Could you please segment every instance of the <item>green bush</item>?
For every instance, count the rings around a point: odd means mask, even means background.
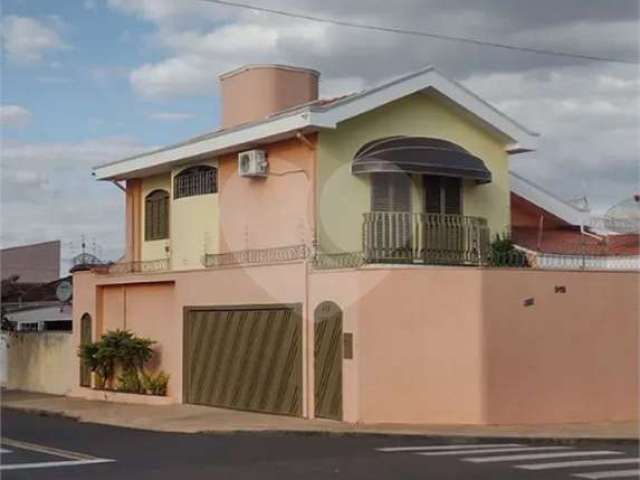
[[[163,371],[159,371],[155,376],[153,374],[142,371],[142,385],[145,391],[150,394],[154,395],[165,396],[167,392],[167,387],[169,379],[169,375]]]
[[[143,387],[140,379],[140,375],[145,363],[151,359],[153,355],[152,345],[156,342],[147,338],[136,337],[131,331],[118,329],[114,331],[108,331],[99,341],[80,346],[78,355],[91,371],[95,372],[101,380],[101,387],[114,389],[114,376],[118,370],[121,374],[117,379],[118,384],[117,390],[138,393],[143,393]]]
[[[117,390],[122,392],[131,393],[145,393],[137,371],[129,369],[130,370],[124,370],[122,374],[118,378],[118,385]]]
[[[492,266],[517,267],[530,267],[526,254],[520,250],[517,249],[508,235],[502,235],[497,234],[496,237],[490,246],[490,253],[489,264]]]

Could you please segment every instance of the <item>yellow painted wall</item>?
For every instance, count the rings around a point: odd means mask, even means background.
[[[145,200],[147,195],[157,189],[161,189],[165,190],[171,194],[171,173],[165,173],[142,179],[142,188],[140,212],[140,220],[141,224],[139,230],[141,238],[141,261],[157,260],[167,258],[168,254],[167,248],[171,248],[171,237],[167,239],[148,241],[145,240]],[[171,207],[170,210],[170,226],[172,223],[173,218]]]
[[[170,228],[171,246],[171,257],[172,269],[178,270],[198,268],[202,267],[202,258],[205,253],[217,253],[219,249],[219,204],[218,193],[173,199],[173,191],[171,197],[171,224]],[[200,162],[199,165],[208,165],[218,167],[217,161]],[[187,167],[172,170],[172,178],[179,173],[182,169]]]
[[[68,394],[78,378],[79,370],[74,367],[74,359],[76,355],[77,347],[71,334],[67,332],[39,332],[37,333],[25,333],[5,337],[8,345],[7,350],[7,363],[8,369],[7,388],[11,389],[62,395]]]
[[[359,148],[369,141],[393,135],[423,136],[444,139],[458,144],[483,160],[493,175],[492,184],[478,185],[473,182],[464,182],[463,214],[486,217],[493,234],[504,232],[509,226],[509,190],[508,159],[504,141],[489,134],[470,119],[467,114],[436,97],[427,94],[417,93],[342,123],[334,130],[320,131],[318,150],[318,223],[317,227],[319,243],[322,249],[329,252],[362,250],[361,240],[363,213],[370,210],[370,188],[368,175],[352,175],[350,170],[352,159]],[[420,211],[422,194],[419,179],[414,180],[413,211]]]

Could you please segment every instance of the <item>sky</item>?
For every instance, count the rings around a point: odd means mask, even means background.
[[[585,195],[596,213],[639,191],[640,121],[640,73],[638,66],[540,55],[381,32],[369,32],[239,9],[199,0],[0,0],[1,78],[0,108],[1,140],[1,243],[3,247],[56,239],[62,240],[65,262],[80,251],[83,235],[89,250],[110,261],[122,255],[124,210],[122,191],[112,184],[93,180],[90,167],[184,139],[219,127],[220,102],[216,75],[246,63],[286,63],[321,70],[321,96],[331,96],[359,90],[430,63],[541,136],[538,151],[511,157],[511,169],[568,200]],[[375,0],[260,0],[260,6],[358,22],[469,37],[510,44],[637,61],[640,53],[638,0],[399,0],[395,2]]]

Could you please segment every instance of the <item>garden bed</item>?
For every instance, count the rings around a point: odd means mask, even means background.
[[[91,400],[99,400],[120,403],[140,404],[151,405],[169,405],[177,403],[175,398],[168,396],[160,396],[143,393],[129,393],[112,390],[106,390],[86,388],[80,388],[81,393],[79,397]]]

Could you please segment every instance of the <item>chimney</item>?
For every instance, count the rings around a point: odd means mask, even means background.
[[[261,120],[271,114],[318,99],[318,88],[319,72],[310,69],[280,65],[247,65],[223,74],[219,75],[222,99],[222,128],[228,128],[252,121]]]

